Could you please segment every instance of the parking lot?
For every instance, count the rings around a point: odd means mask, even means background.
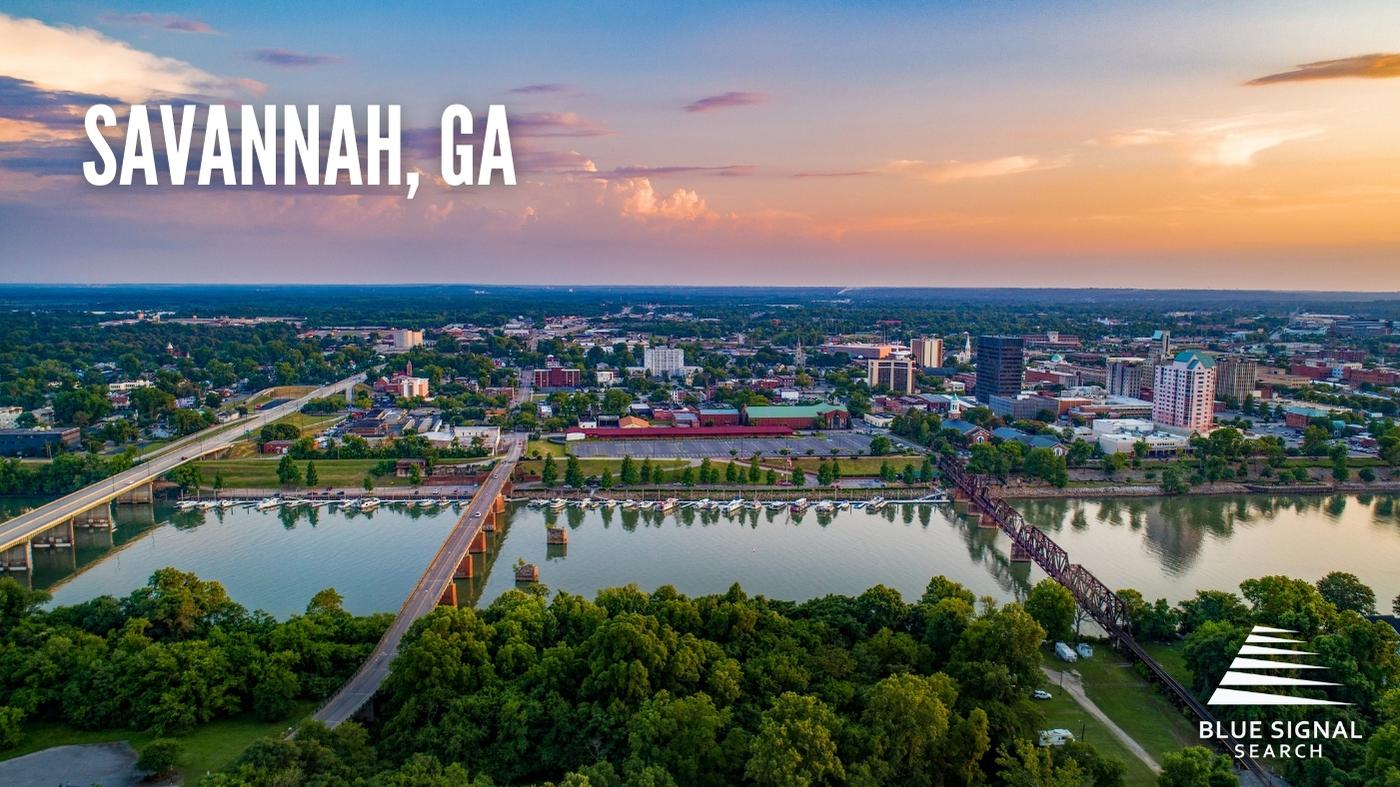
[[[804,456],[810,448],[816,456],[829,456],[833,449],[846,456],[868,453],[871,435],[845,431],[787,438],[679,439],[591,440],[570,444],[570,451],[581,458],[631,456],[635,457],[700,459],[708,457],[728,458],[732,456],[746,458],[756,453],[769,457],[778,456],[785,448],[791,455]]]

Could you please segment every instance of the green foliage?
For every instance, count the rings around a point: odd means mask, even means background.
[[[1203,746],[1191,746],[1176,752],[1169,752],[1162,760],[1158,784],[1162,787],[1232,787],[1239,784],[1229,757],[1214,752]]]
[[[1335,571],[1329,573],[1317,582],[1316,586],[1322,597],[1340,611],[1350,611],[1365,615],[1375,614],[1376,610],[1376,597],[1374,591],[1353,574],[1345,572]]]
[[[17,746],[23,739],[23,731],[22,722],[24,713],[18,707],[0,706],[0,751]]]
[[[153,740],[141,749],[136,764],[138,769],[152,775],[163,775],[175,769],[182,751],[182,746],[179,741],[168,738],[159,738]]]
[[[283,486],[293,486],[300,485],[302,481],[302,476],[299,470],[295,465],[290,454],[283,454],[278,463],[277,470],[277,476],[279,484]]]
[[[389,623],[387,614],[360,619],[343,612],[333,591],[319,594],[306,614],[279,623],[260,613],[251,614],[230,599],[221,585],[169,568],[154,573],[147,585],[120,600],[105,595],[77,605],[43,611],[15,589],[13,580],[0,580],[0,599],[15,625],[0,624],[0,706],[16,709],[24,720],[65,723],[84,730],[123,729],[148,730],[160,735],[182,732],[209,721],[251,713],[265,719],[284,718],[297,702],[326,696],[357,668]]]
[[[546,487],[554,487],[558,481],[558,469],[553,457],[551,454],[546,454],[542,464],[541,473],[541,483]]]
[[[566,459],[565,473],[564,478],[567,485],[576,489],[584,486],[585,482],[585,478],[581,468],[581,464],[576,456],[570,454]]]
[[[869,453],[873,456],[882,456],[890,454],[894,448],[889,438],[883,435],[878,435],[871,439],[869,446]]]
[[[305,468],[305,482],[307,486],[315,486],[319,483],[319,478],[314,461],[308,461]]]
[[[1045,630],[1047,638],[1057,641],[1067,641],[1072,639],[1076,607],[1076,603],[1072,593],[1062,585],[1049,578],[1040,581],[1032,589],[1025,602],[1025,611]]]

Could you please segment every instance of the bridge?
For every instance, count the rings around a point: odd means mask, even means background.
[[[479,488],[408,596],[391,624],[366,660],[357,671],[312,717],[332,728],[356,716],[367,706],[388,675],[390,664],[397,653],[401,640],[413,623],[439,606],[457,606],[458,600],[455,579],[472,577],[477,569],[472,555],[485,554],[489,534],[496,531],[499,517],[504,511],[505,499],[512,489],[510,477],[523,452],[524,438],[509,438],[507,453]]]
[[[153,484],[162,475],[185,463],[226,448],[249,432],[297,411],[311,400],[349,392],[366,377],[361,373],[321,387],[299,398],[271,407],[230,423],[216,425],[168,444],[133,467],[53,501],[0,523],[0,571],[29,571],[33,565],[33,548],[72,547],[75,543],[75,528],[89,526],[111,528],[110,504],[114,501],[147,503],[153,500]]]
[[[1213,729],[1219,729],[1214,714],[1183,685],[1163,668],[1131,635],[1131,624],[1126,603],[1082,565],[1071,563],[1068,554],[1045,533],[1025,520],[1006,500],[993,490],[996,486],[989,477],[968,472],[959,458],[944,454],[938,465],[948,484],[950,497],[982,526],[998,528],[1010,538],[1012,562],[1033,562],[1051,578],[1070,590],[1079,606],[1108,634],[1111,642],[1142,663],[1173,700],[1203,721],[1210,722]],[[1236,756],[1238,741],[1230,736],[1219,736],[1214,742],[1234,759],[1237,765],[1266,785],[1273,783],[1270,774],[1252,758]]]

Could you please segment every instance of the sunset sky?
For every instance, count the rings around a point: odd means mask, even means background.
[[[1089,286],[1400,290],[1400,4],[1390,0],[1135,3],[1097,2],[794,4],[477,3],[386,13],[316,3],[156,4],[9,2],[0,7],[0,280],[26,282],[421,282]],[[403,104],[407,158],[427,179],[416,197],[346,189],[91,187],[79,168],[90,153],[81,118],[90,103],[154,103],[171,98],[230,104]],[[521,185],[449,190],[436,182],[438,115],[450,103],[507,105]]]

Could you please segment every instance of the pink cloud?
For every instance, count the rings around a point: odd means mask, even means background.
[[[704,97],[684,106],[683,110],[690,113],[700,113],[765,103],[768,99],[764,93],[731,91],[725,93]]]

